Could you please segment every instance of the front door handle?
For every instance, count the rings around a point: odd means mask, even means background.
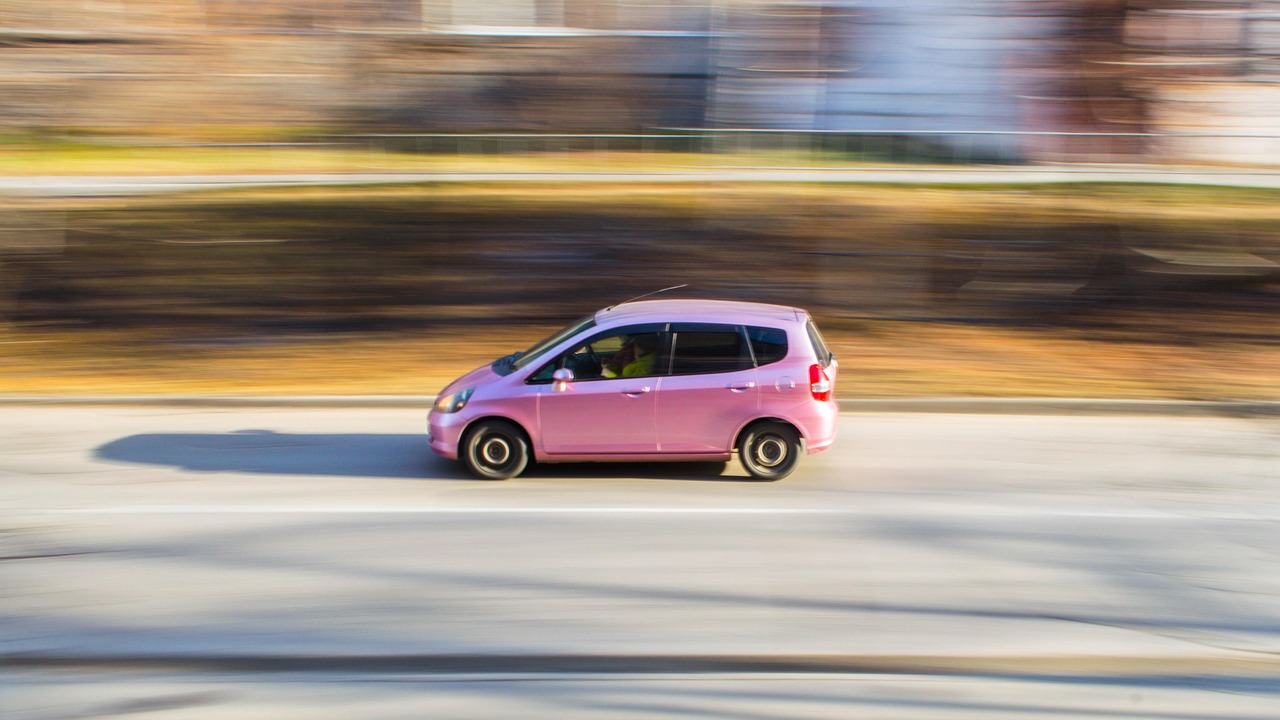
[[[648,386],[641,386],[643,387],[624,389],[622,393],[630,397],[639,397],[650,392],[651,388]]]

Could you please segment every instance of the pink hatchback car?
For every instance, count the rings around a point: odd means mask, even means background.
[[[461,377],[442,390],[428,419],[430,448],[445,458],[460,459],[478,478],[503,479],[519,475],[531,462],[627,460],[725,461],[736,451],[746,471],[755,478],[774,481],[793,472],[803,454],[825,450],[834,440],[838,410],[832,394],[837,365],[810,316],[799,308],[745,302],[661,299],[630,302],[603,309],[566,327],[526,351],[507,356]]]

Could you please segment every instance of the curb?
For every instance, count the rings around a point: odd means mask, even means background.
[[[895,413],[1118,416],[1128,415],[1175,416],[1280,417],[1280,401],[1193,401],[1060,398],[890,398],[886,399],[841,399],[837,401],[842,413]],[[193,395],[47,395],[36,396],[0,395],[0,406],[90,407],[117,406],[189,407],[196,408],[417,408],[426,411],[432,406],[436,396],[369,395],[365,396],[215,396]]]
[[[28,396],[0,394],[0,406],[79,406],[84,407],[107,406],[132,406],[222,408],[277,408],[300,407],[333,408],[420,408],[426,411],[434,403],[436,396],[371,395],[367,396],[242,396],[196,395],[48,395]]]
[[[1280,401],[1200,401],[1052,398],[921,398],[917,399],[856,399],[839,401],[841,411],[848,413],[864,412],[895,413],[1038,415],[1149,416],[1218,416],[1235,417],[1280,416]]]

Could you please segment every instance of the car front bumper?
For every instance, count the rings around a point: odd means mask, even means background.
[[[451,460],[457,460],[459,442],[467,420],[456,414],[447,414],[432,412],[428,415],[428,426],[427,439],[430,447],[438,456]]]

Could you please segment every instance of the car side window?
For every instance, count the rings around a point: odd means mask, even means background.
[[[788,341],[786,331],[781,329],[749,326],[746,330],[757,365],[760,366],[784,360],[788,352]]]
[[[565,368],[572,370],[575,382],[632,377],[645,377],[663,373],[666,367],[658,362],[659,356],[663,354],[666,336],[664,325],[630,326],[600,333],[570,348],[542,366],[525,381],[530,384],[544,384],[552,382],[552,376],[556,369]]]
[[[737,326],[706,324],[674,324],[672,330],[671,375],[680,375],[732,372],[754,367],[751,352],[744,335]]]

